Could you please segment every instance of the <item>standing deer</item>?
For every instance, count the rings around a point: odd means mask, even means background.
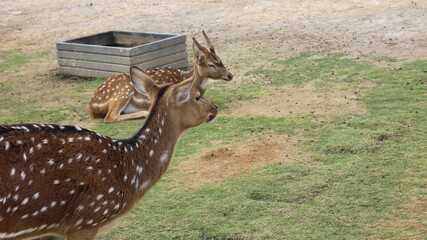
[[[104,118],[104,122],[108,123],[123,120],[139,118],[147,116],[147,111],[150,104],[150,100],[147,94],[136,91],[131,81],[131,76],[127,73],[121,73],[112,76],[103,83],[95,92],[88,105],[88,110],[92,118]],[[194,86],[203,95],[207,87],[208,79],[221,79],[229,81],[234,77],[223,64],[220,58],[216,55],[214,46],[204,31],[203,34],[208,45],[209,50],[199,44],[193,36],[193,49],[195,53],[194,68],[189,71],[183,71],[172,68],[161,68],[148,70],[145,72],[158,83],[178,83],[191,77],[194,77]]]
[[[149,114],[142,128],[134,135],[127,139],[118,140],[75,126],[31,124],[0,126],[0,239],[25,239],[53,235],[63,236],[70,240],[92,240],[101,228],[127,213],[135,204],[164,174],[168,166],[180,135],[187,129],[213,120],[217,114],[217,107],[203,98],[197,89],[192,88],[193,78],[174,85],[170,84],[158,85],[142,70],[136,67],[130,67],[130,73],[133,85],[138,92],[144,92],[152,99]]]

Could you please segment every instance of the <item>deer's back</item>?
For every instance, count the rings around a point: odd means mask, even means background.
[[[120,152],[113,149],[118,147],[117,143],[113,140],[90,131],[71,126],[62,126],[48,125],[43,127],[39,125],[16,125],[11,127],[0,127],[0,198],[0,233],[9,232],[31,231],[29,233],[42,232],[55,232],[60,233],[66,229],[78,228],[101,225],[119,215],[133,204],[127,197],[131,189],[129,184],[125,184],[122,174],[128,166],[118,161]]]

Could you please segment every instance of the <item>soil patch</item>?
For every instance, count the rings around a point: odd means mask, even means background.
[[[252,140],[206,150],[194,156],[190,160],[179,163],[176,167],[177,172],[175,179],[177,184],[181,187],[191,188],[209,183],[222,181],[230,177],[234,177],[243,173],[247,173],[271,163],[275,163],[288,164],[303,159],[304,154],[294,145],[297,141],[293,136],[273,135],[264,141],[256,140]]]
[[[254,115],[277,116],[284,116],[294,114],[306,114],[329,115],[338,115],[351,113],[362,114],[367,111],[359,100],[360,95],[363,94],[366,89],[372,86],[372,84],[366,83],[356,89],[348,90],[337,90],[336,88],[329,90],[322,90],[316,89],[316,81],[312,81],[300,87],[288,86],[283,94],[265,95],[253,100],[238,102],[232,107],[232,115]]]

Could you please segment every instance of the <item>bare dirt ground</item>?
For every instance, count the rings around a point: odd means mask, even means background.
[[[49,50],[55,53],[55,42],[77,37],[110,30],[124,30],[183,33],[189,36],[196,34],[200,37],[200,30],[204,29],[210,34],[222,59],[237,77],[230,86],[241,80],[240,76],[250,69],[264,63],[257,60],[257,53],[251,52],[252,47],[264,44],[274,49],[274,54],[284,58],[290,55],[289,49],[293,48],[294,52],[327,50],[345,52],[351,55],[372,54],[383,56],[395,57],[402,61],[427,58],[427,0],[322,0],[318,1],[304,0],[183,0],[179,1],[167,0],[80,0],[68,1],[46,0],[29,1],[19,0],[1,0],[0,5],[0,50],[19,49],[25,51]],[[315,92],[312,82],[287,94],[267,96],[259,100],[234,105],[233,114],[264,114],[270,116],[285,115],[293,113],[334,114],[365,111],[357,101],[355,94],[350,92]],[[235,170],[241,166],[249,165],[259,167],[265,160],[265,152],[271,152],[273,161],[284,162],[298,158],[298,154],[291,143],[284,144],[279,138],[269,143],[251,142],[225,147],[221,146],[198,155],[200,164],[189,163],[177,167],[184,173],[183,178],[207,173],[219,165],[231,170],[227,173],[212,174],[211,180],[235,175],[240,171],[250,171],[252,167]],[[38,93],[70,84],[70,81],[55,83],[45,81],[55,72],[56,62],[54,58],[48,63],[32,64],[17,72],[0,75],[0,83],[12,80],[19,82],[14,90],[16,95],[26,95],[29,99],[34,91]],[[274,152],[269,147],[284,149],[286,151]],[[214,159],[217,164],[210,164]]]
[[[296,114],[336,115],[350,113],[362,113],[366,112],[365,108],[360,104],[359,99],[366,89],[372,85],[367,83],[355,90],[338,90],[334,89],[330,90],[319,90],[315,88],[316,81],[311,81],[301,87],[287,86],[285,93],[261,96],[261,97],[253,100],[235,103],[236,107],[232,108],[232,113],[238,115],[251,115],[280,116]]]
[[[195,157],[190,160],[182,162],[176,167],[179,173],[175,182],[178,186],[187,188],[196,187],[208,183],[221,181],[230,177],[234,177],[240,174],[250,172],[267,164],[273,163],[286,164],[297,161],[301,161],[306,154],[293,145],[298,141],[294,137],[290,136],[272,135],[264,140],[250,140],[236,144],[208,149],[198,153]]]

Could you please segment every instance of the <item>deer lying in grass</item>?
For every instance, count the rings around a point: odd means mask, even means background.
[[[150,77],[137,67],[131,67],[130,72],[133,84],[138,92],[145,92],[152,100],[149,114],[142,128],[134,135],[128,139],[118,140],[75,126],[31,124],[0,126],[0,239],[25,239],[50,235],[64,236],[69,240],[92,240],[101,228],[127,213],[135,204],[164,174],[168,166],[180,135],[187,129],[212,120],[217,116],[217,107],[201,97],[199,90],[192,88],[192,78],[177,84],[157,85]]]
[[[104,118],[104,122],[108,123],[122,120],[146,117],[148,113],[147,111],[150,104],[150,99],[146,94],[136,91],[131,82],[131,76],[127,73],[123,73],[114,75],[105,81],[95,92],[88,105],[88,110],[92,118]],[[177,69],[169,68],[162,68],[149,70],[145,71],[159,84],[167,83],[177,83],[194,76],[194,85],[200,92],[202,96],[207,88],[208,79],[221,79],[229,81],[234,77],[223,64],[221,60],[216,54],[214,46],[204,31],[202,31],[209,48],[209,50],[199,44],[193,36],[193,49],[195,53],[194,60],[194,67],[191,71],[185,72]]]

